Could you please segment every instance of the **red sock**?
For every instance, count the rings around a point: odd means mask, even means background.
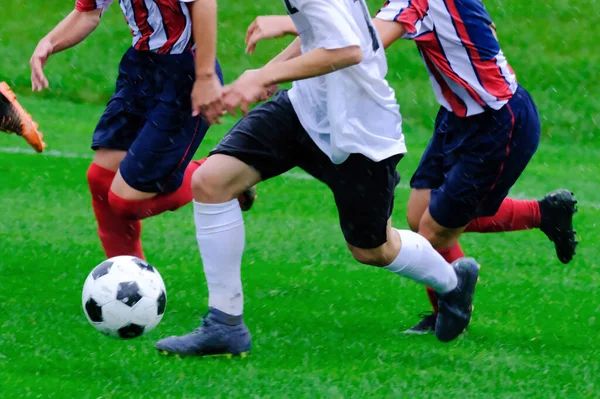
[[[88,170],[87,175],[88,182],[92,198],[92,204],[98,225],[98,234],[107,258],[122,255],[126,255],[135,256],[144,259],[141,243],[141,222],[124,220],[114,213],[109,204],[109,195],[110,187],[116,173],[103,168],[94,163],[92,163]]]
[[[539,203],[535,200],[518,200],[507,198],[502,203],[500,208],[494,216],[477,218],[468,225],[465,232],[472,232],[487,233],[526,230],[540,227],[541,223],[541,217]]]
[[[453,246],[448,248],[438,249],[437,250],[448,263],[452,263],[452,262],[465,256],[465,255],[457,241]],[[439,312],[438,311],[438,301],[435,292],[431,287],[427,287],[427,295],[435,313]]]
[[[199,161],[192,161],[186,169],[182,185],[176,191],[166,194],[160,194],[148,199],[135,201],[123,199],[110,191],[109,196],[110,206],[114,212],[124,219],[131,220],[142,220],[149,217],[160,214],[166,211],[174,211],[191,202],[193,198],[191,187],[191,181],[193,173],[205,162],[206,158]]]

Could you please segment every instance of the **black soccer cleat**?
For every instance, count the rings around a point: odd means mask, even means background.
[[[215,309],[211,308],[207,313],[202,320],[202,325],[189,334],[179,337],[175,336],[166,338],[161,340],[156,343],[156,347],[160,354],[171,355],[182,357],[189,356],[195,356],[224,357],[230,358],[234,356],[245,357],[249,354],[251,347],[251,336],[241,316],[232,316]]]
[[[417,335],[423,335],[431,333],[435,333],[435,329],[437,317],[437,313],[433,312],[429,312],[425,313],[422,313],[418,316],[422,319],[419,323],[403,332],[404,334]]]
[[[575,237],[576,232],[573,228],[573,216],[577,211],[576,206],[577,202],[574,198],[574,194],[570,190],[560,189],[547,194],[544,198],[538,202],[540,207],[541,221],[540,229],[555,245],[556,253],[559,260],[565,264],[569,263],[575,255],[578,242]]]
[[[253,186],[244,191],[238,198],[238,201],[240,205],[242,211],[249,211],[252,207],[257,197],[256,190],[257,189]]]
[[[438,315],[435,328],[435,332],[438,339],[443,342],[448,342],[453,340],[466,330],[470,322],[473,308],[472,303],[476,284],[477,284],[480,266],[473,258],[462,258],[457,260],[452,264],[457,276],[458,284],[454,290],[444,294],[437,294],[438,300]]]

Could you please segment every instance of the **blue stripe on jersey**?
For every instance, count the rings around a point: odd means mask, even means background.
[[[455,2],[456,7],[468,33],[470,40],[472,41],[482,60],[491,60],[500,52],[500,46],[491,29],[492,20],[489,14],[485,8],[481,0],[460,0]]]

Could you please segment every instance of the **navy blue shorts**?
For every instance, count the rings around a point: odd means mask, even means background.
[[[277,93],[273,99],[255,108],[235,125],[211,153],[228,155],[234,157],[257,170],[264,180],[280,175],[295,167],[299,167],[328,186],[332,192],[337,206],[341,228],[347,243],[359,248],[376,248],[387,242],[387,223],[392,214],[395,188],[401,179],[395,168],[402,157],[400,153],[377,163],[361,154],[351,154],[347,160],[340,164],[334,164],[327,155],[320,150],[302,126],[288,96],[287,91],[283,90]]]
[[[524,88],[520,87],[512,98],[501,110],[488,110],[478,115],[462,118],[442,107],[437,116],[434,134],[411,181],[411,187],[415,189],[431,189],[430,212],[435,221],[446,228],[456,228],[468,225],[472,220],[478,217],[495,215],[509,191],[526,167],[538,147],[541,130],[539,115],[533,100]]]
[[[120,171],[126,183],[134,189],[144,192],[173,192],[182,184],[184,172],[205,135],[209,126],[201,117],[191,117],[191,92],[195,78],[195,68],[194,57],[191,52],[173,55],[160,55],[155,53],[138,51],[130,47],[123,57],[120,64],[115,93],[110,100],[94,132],[91,148],[95,150],[102,148],[127,151],[127,155],[120,166]],[[217,63],[216,68],[218,75],[222,81],[221,70]]]

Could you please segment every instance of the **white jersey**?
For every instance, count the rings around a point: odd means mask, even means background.
[[[344,162],[350,154],[359,153],[376,162],[406,152],[400,113],[394,92],[385,79],[387,71],[387,63],[380,39],[371,22],[368,10],[363,0],[283,0],[298,30],[302,45],[302,54],[318,48],[336,49],[359,45],[363,53],[363,61],[359,64],[318,77],[294,82],[289,97],[302,125],[319,148],[337,164]]]

